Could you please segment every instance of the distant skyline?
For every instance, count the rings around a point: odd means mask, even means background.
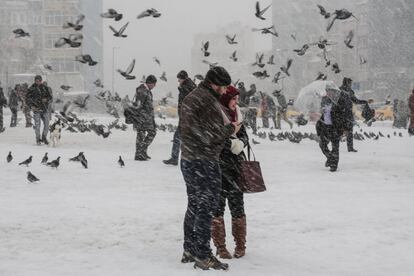
[[[159,77],[163,70],[167,72],[168,83],[159,82],[158,86],[154,91],[154,97],[159,98],[158,94],[164,95],[169,91],[176,93],[177,82],[175,77],[178,71],[182,69],[190,70],[191,52],[194,42],[194,35],[198,33],[217,32],[218,28],[236,21],[250,28],[255,27],[268,27],[272,25],[272,13],[271,8],[265,15],[268,19],[264,21],[258,19],[254,16],[256,0],[212,0],[208,1],[194,0],[179,0],[175,1],[159,0],[141,0],[137,2],[122,0],[104,0],[104,9],[113,8],[125,16],[119,23],[109,19],[104,19],[104,57],[105,67],[104,72],[106,89],[112,89],[112,53],[115,46],[115,69],[125,69],[134,57],[136,61],[134,73],[138,78],[133,81],[125,81],[119,74],[115,73],[115,88],[122,95],[133,95],[143,75],[153,74]],[[266,51],[271,49],[271,38],[257,33],[254,47],[258,51]],[[160,18],[144,18],[139,20],[135,18],[139,13],[148,8],[155,8],[163,14]],[[130,22],[126,32],[128,38],[117,38],[112,35],[109,25],[119,29],[125,22]],[[161,60],[161,69],[153,60],[154,55]],[[270,0],[260,2],[264,6],[271,4]],[[192,75],[206,72],[188,72]],[[221,49],[210,49],[215,52]],[[254,53],[252,53],[252,62],[254,59]]]

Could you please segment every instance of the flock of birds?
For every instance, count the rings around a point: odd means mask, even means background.
[[[327,47],[335,44],[322,36],[317,42],[306,43],[302,47],[292,50],[299,56],[304,56],[309,49],[314,46],[323,51],[321,54],[325,61],[325,67],[330,67],[335,74],[339,74],[341,70],[338,62],[332,62],[328,54]],[[343,21],[353,17],[358,20],[353,13],[345,9],[341,9],[330,12],[326,10],[322,5],[316,5],[324,19],[329,20],[326,30],[328,32],[331,30],[335,22],[339,20]],[[253,76],[262,80],[270,77],[268,71],[264,69],[265,65],[275,65],[274,60],[274,55],[271,55],[265,64],[263,54],[256,54],[256,59],[252,66],[258,66],[259,70],[254,72]],[[55,44],[56,49],[66,45],[73,48],[81,47],[83,38],[82,34],[71,34],[67,37],[60,37]],[[272,82],[277,84],[279,80],[291,76],[289,72],[294,60],[290,57],[286,62],[274,76]],[[137,78],[133,73],[136,62],[134,58],[125,70],[118,69],[117,71],[121,76],[127,80],[133,80]],[[85,15],[79,15],[74,22],[66,22],[62,25],[64,29],[72,28],[75,32],[81,31],[83,27],[82,23],[85,19]],[[117,22],[123,20],[123,14],[113,9],[109,9],[100,15],[106,19],[112,19]],[[118,29],[111,25],[109,27],[115,37],[122,38],[129,37],[126,33],[130,22],[127,22]],[[271,5],[261,8],[260,2],[257,0],[254,14],[259,20],[263,21],[267,20],[265,16],[266,12],[270,9]],[[162,14],[157,10],[153,8],[142,11],[136,18],[141,19],[146,17],[159,18]],[[94,67],[97,63],[89,54],[75,56],[75,60],[83,64],[87,64]],[[279,35],[274,25],[263,28],[253,28],[252,31],[264,34],[269,34],[278,37]],[[211,52],[210,41],[202,42],[202,54],[206,58],[211,56]],[[352,30],[345,36],[344,43],[348,48],[353,49],[352,41],[354,37],[354,31]],[[237,45],[237,34],[226,34],[225,37],[229,45]],[[30,36],[30,34],[21,29],[14,30],[16,38]],[[234,50],[229,57],[233,62],[238,62],[237,50]],[[326,80],[327,76],[319,71],[315,80]],[[212,67],[218,65],[218,62],[212,62],[205,59],[202,61]],[[360,56],[360,65],[364,64],[368,62],[364,57]],[[165,70],[160,77],[161,80],[167,81]],[[161,66],[160,60],[154,56],[154,62]],[[204,78],[200,75],[196,75],[196,79],[202,80]],[[291,36],[296,42],[296,35],[292,34]],[[44,67],[50,69],[49,64]]]
[[[315,47],[322,51],[319,55],[323,57],[325,64],[325,68],[330,67],[335,74],[341,73],[341,69],[338,63],[332,61],[333,56],[331,57],[327,48],[338,43],[330,41],[322,36],[319,41],[307,43],[301,47],[292,51],[300,57],[304,56],[311,47]],[[328,12],[322,5],[317,5],[320,13],[325,19],[330,21],[326,30],[328,33],[332,28],[332,27],[337,20],[346,20],[352,17],[356,18],[353,13],[345,9],[336,10],[333,12]],[[262,80],[272,77],[265,68],[266,65],[276,65],[274,61],[274,55],[271,55],[266,61],[264,58],[264,54],[257,53],[255,61],[251,65],[259,68],[251,74],[258,79]],[[273,83],[278,84],[279,80],[292,76],[289,71],[294,62],[293,58],[288,58],[285,64],[282,65],[272,78]],[[220,62],[213,62],[206,59],[211,56],[211,46],[209,41],[203,42],[202,43],[201,51],[204,58],[203,63],[207,64],[211,67],[217,66]],[[260,32],[265,35],[269,34],[279,38],[279,34],[273,24],[272,26],[263,28],[253,28],[252,31],[256,32]],[[272,5],[269,5],[262,9],[258,0],[255,9],[255,16],[262,21],[266,20],[265,14]],[[348,48],[353,49],[354,47],[352,43],[354,36],[354,31],[352,30],[345,36],[344,43]],[[237,34],[227,35],[225,37],[229,45],[237,45]],[[328,76],[322,72],[318,72],[315,80],[326,80]],[[238,62],[237,50],[234,50],[229,57],[233,62]],[[364,57],[360,56],[360,65],[367,63],[367,61]],[[291,37],[296,41],[296,35],[292,33]]]
[[[43,157],[42,156],[41,164],[56,169],[60,166],[60,161],[61,157],[60,156],[55,159],[56,160],[49,161],[49,157],[47,151]],[[69,162],[79,162],[82,166],[84,169],[88,169],[88,161],[85,156],[83,151],[78,154],[78,155],[69,159]],[[27,180],[31,183],[36,182],[41,180],[32,173],[33,172],[28,171],[27,174]],[[33,156],[29,156],[27,159],[17,164],[20,166],[24,166],[29,167],[30,165],[33,161]],[[12,162],[14,158],[11,151],[9,151],[8,156],[7,154],[6,159],[7,163],[11,163]],[[118,164],[121,168],[125,166],[125,162],[123,160],[121,156],[119,156],[119,158],[117,162]]]
[[[271,141],[287,141],[298,144],[303,140],[306,139],[319,143],[320,139],[316,133],[310,133],[298,131],[290,131],[280,132],[276,134],[271,131],[268,132],[264,131],[258,131],[256,136],[261,139],[267,139],[267,138]],[[368,140],[378,140],[381,138],[392,138],[391,134],[384,135],[380,130],[378,133],[364,131],[362,128],[358,131],[354,132],[353,136],[355,140],[361,141]],[[394,137],[404,137],[402,132],[393,131]],[[252,138],[252,143],[259,146],[260,142]]]

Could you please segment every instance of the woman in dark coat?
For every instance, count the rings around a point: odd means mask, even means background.
[[[238,133],[225,141],[225,146],[220,156],[220,165],[222,172],[222,189],[219,207],[214,214],[212,225],[212,238],[217,250],[217,255],[222,258],[227,259],[233,258],[226,248],[225,239],[225,226],[223,217],[227,199],[232,218],[232,233],[236,246],[233,257],[239,258],[245,256],[246,230],[246,218],[244,208],[243,194],[237,186],[237,180],[240,174],[240,161],[243,160],[243,149],[248,143],[248,136],[245,128],[243,125]],[[226,124],[233,122],[242,122],[243,120],[239,107],[237,103],[239,95],[239,91],[235,88],[230,86],[225,94],[221,97],[220,101],[222,105],[223,113],[223,118]]]

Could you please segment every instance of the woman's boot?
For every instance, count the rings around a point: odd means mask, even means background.
[[[216,255],[223,259],[231,259],[232,257],[228,250],[226,249],[225,240],[226,233],[225,232],[225,226],[223,217],[214,217],[212,221],[212,236],[213,242],[217,249]]]
[[[236,246],[234,254],[235,259],[236,258],[240,258],[244,256],[246,247],[245,245],[246,243],[246,218],[244,215],[243,217],[239,218],[232,219],[232,232]]]

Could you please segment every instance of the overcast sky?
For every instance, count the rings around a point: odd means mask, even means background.
[[[162,93],[175,90],[177,82],[175,76],[180,69],[190,70],[190,57],[194,33],[215,32],[219,26],[224,26],[235,21],[239,21],[250,27],[264,27],[271,24],[271,9],[267,14],[268,20],[264,22],[254,17],[255,5],[256,0],[141,0],[137,1],[129,0],[104,0],[104,9],[113,8],[124,15],[124,19],[118,23],[106,18],[104,22],[104,35],[105,83],[107,87],[111,89],[112,79],[112,47],[118,47],[115,51],[115,69],[120,68],[126,69],[132,59],[136,57],[136,65],[134,73],[137,77],[136,81],[125,81],[116,73],[115,78],[115,88],[123,95],[128,94],[132,96],[143,74],[147,75],[151,73],[159,77],[164,69],[167,73],[168,85],[161,83],[158,87],[158,93]],[[128,37],[123,39],[114,37],[108,27],[110,23],[114,28],[119,28],[129,20],[130,24],[126,32]],[[155,8],[163,14],[160,18],[146,18],[138,20],[136,16],[146,8]],[[271,46],[271,40],[258,34],[255,48],[259,50],[268,50]],[[158,67],[151,59],[155,56],[160,57],[162,68]],[[263,6],[270,4],[271,0],[261,1]],[[200,72],[188,72],[192,74]]]

